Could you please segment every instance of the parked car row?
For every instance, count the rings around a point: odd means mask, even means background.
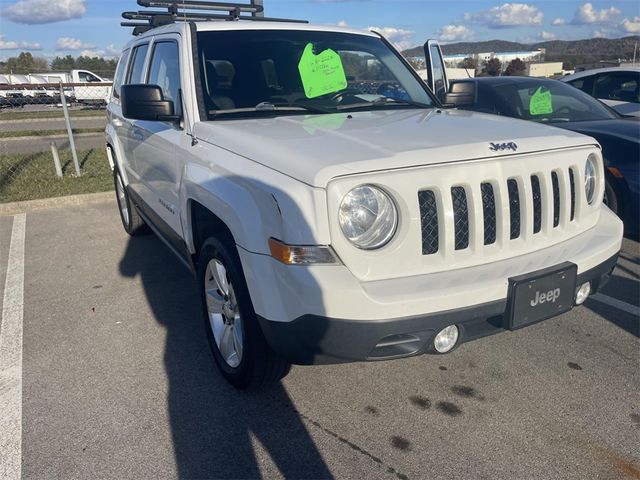
[[[471,78],[449,82],[444,69],[436,69],[442,76],[433,87],[440,91],[440,99],[446,105],[457,108],[541,123],[584,134],[596,139],[602,147],[605,165],[605,204],[625,221],[625,231],[632,236],[639,235],[640,172],[640,68],[609,68],[583,72],[563,78],[559,81],[540,78],[507,76]],[[437,55],[439,51],[427,45],[425,49],[427,57]]]
[[[0,107],[19,107],[34,104],[56,104],[60,102],[60,84],[66,85],[63,90],[68,101],[86,104],[105,104],[110,92],[110,85],[108,80],[102,78],[91,72],[83,70],[73,70],[68,73],[54,73],[48,72],[40,74],[0,74]]]

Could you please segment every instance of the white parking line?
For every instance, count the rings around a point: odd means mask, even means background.
[[[9,252],[0,329],[0,478],[8,480],[21,479],[22,399],[22,352],[23,330],[24,268],[24,255],[26,214],[21,214],[14,217]]]
[[[640,317],[640,307],[635,306],[608,296],[601,294],[596,294],[589,297],[589,298],[601,303],[611,306],[617,309],[638,317]]]

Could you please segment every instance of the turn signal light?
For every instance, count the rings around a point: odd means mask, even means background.
[[[333,265],[339,264],[337,257],[330,246],[296,246],[288,245],[271,237],[269,240],[269,245],[271,256],[275,259],[286,265],[312,265],[316,264]]]

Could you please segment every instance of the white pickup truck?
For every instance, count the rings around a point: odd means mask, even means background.
[[[52,84],[69,84],[68,91],[69,96],[75,99],[76,102],[87,104],[105,104],[109,99],[111,87],[109,80],[105,79],[90,71],[86,70],[75,69],[67,73],[62,73],[48,72],[29,75],[36,78],[43,78]]]
[[[407,62],[380,34],[334,26],[265,20],[256,1],[248,18],[230,8],[226,14],[240,21],[211,21],[203,14],[176,14],[168,1],[169,14],[148,13],[147,24],[131,24],[139,35],[124,47],[107,110],[106,147],[111,162],[123,227],[131,236],[153,230],[199,279],[204,324],[216,363],[225,378],[239,388],[261,386],[285,376],[290,364],[386,360],[428,353],[445,354],[466,341],[521,328],[571,310],[600,288],[614,268],[622,239],[622,222],[603,205],[604,178],[602,154],[596,140],[568,131],[513,119],[445,108]],[[435,62],[441,62],[437,45],[428,43],[430,82],[440,88]],[[134,12],[124,17],[138,20],[146,16]],[[162,0],[138,1],[158,7]]]

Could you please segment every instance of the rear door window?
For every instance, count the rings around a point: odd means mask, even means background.
[[[128,60],[130,55],[130,50],[128,49],[123,52],[123,53],[118,64],[113,84],[113,94],[114,98],[120,98],[120,93],[122,84],[123,84],[125,73],[127,69]]]

